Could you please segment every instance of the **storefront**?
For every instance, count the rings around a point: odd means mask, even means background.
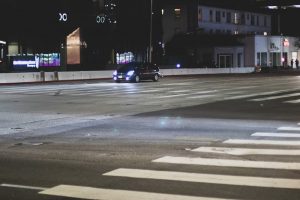
[[[297,45],[299,38],[294,37],[282,36],[250,36],[245,38],[245,56],[245,66],[248,67],[252,66],[269,67],[282,67],[286,68],[291,67],[296,68],[296,60],[299,60],[300,57],[299,48]]]

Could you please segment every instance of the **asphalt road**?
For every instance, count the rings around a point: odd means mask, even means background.
[[[115,83],[109,80],[44,84],[0,85],[0,199],[10,200],[65,199],[138,200],[142,199],[165,200],[216,200],[230,199],[261,200],[300,200],[300,194],[300,111],[300,75],[256,74],[247,75],[226,75],[166,77],[158,82],[147,81],[139,83]]]

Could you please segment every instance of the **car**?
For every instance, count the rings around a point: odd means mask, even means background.
[[[116,82],[126,81],[135,82],[140,82],[140,80],[149,80],[158,81],[162,76],[160,73],[159,67],[154,64],[150,63],[130,63],[120,66],[113,74],[113,80]]]

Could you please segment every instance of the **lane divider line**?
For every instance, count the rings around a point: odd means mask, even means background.
[[[48,189],[48,188],[43,187],[27,186],[23,185],[9,184],[4,183],[0,185],[2,187],[8,187],[12,188],[25,189],[36,190],[40,190],[40,191]]]

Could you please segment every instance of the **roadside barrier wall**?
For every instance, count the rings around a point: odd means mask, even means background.
[[[41,82],[64,81],[81,80],[104,79],[108,79],[112,77],[113,70],[106,71],[81,71],[59,72],[39,72],[17,73],[0,73],[0,84],[11,83],[24,83]],[[253,67],[245,67],[241,68],[191,68],[169,69],[161,69],[161,73],[165,76],[174,76],[189,75],[212,74],[235,74],[250,73],[254,72],[255,68]]]

